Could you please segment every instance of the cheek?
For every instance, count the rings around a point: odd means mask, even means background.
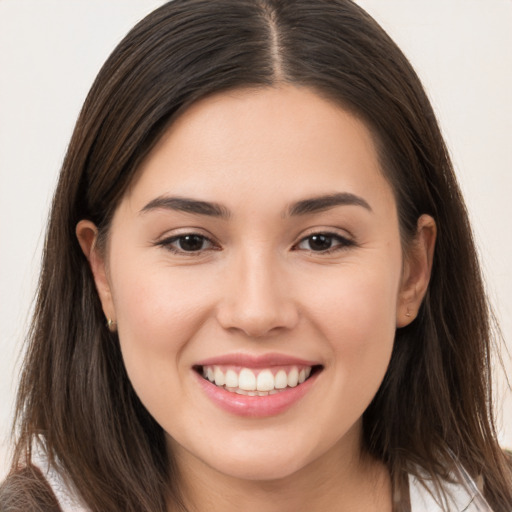
[[[375,264],[366,266],[360,265],[347,266],[338,272],[333,272],[322,280],[316,279],[315,285],[306,282],[303,293],[307,295],[311,314],[318,327],[329,334],[329,339],[336,339],[340,341],[334,345],[341,348],[347,345],[356,347],[376,343],[383,333],[394,333],[396,324],[396,308],[400,277],[400,272],[396,265]]]
[[[118,332],[124,363],[133,386],[144,403],[153,401],[154,397],[145,396],[153,390],[168,389],[169,385],[178,385],[183,367],[180,363],[182,351],[197,332],[208,314],[210,300],[207,293],[200,293],[201,279],[193,279],[184,272],[174,272],[169,268],[145,264],[139,260],[133,263],[125,260],[118,264],[112,277],[114,284],[113,297],[118,326]]]
[[[141,262],[135,265],[130,265],[124,262],[117,266],[115,275],[111,276],[115,286],[112,293],[120,332],[127,338],[143,341],[147,348],[158,349],[161,342],[166,346],[159,347],[163,349],[174,339],[179,341],[196,323],[201,321],[201,312],[205,310],[208,297],[204,287],[204,279],[192,272],[174,271],[169,267]]]
[[[358,268],[372,268],[372,271],[358,271],[356,267],[346,270],[336,279],[331,279],[329,286],[322,286],[323,290],[316,288],[316,293],[310,293],[309,298],[315,308],[310,310],[312,320],[328,344],[333,356],[329,363],[332,367],[335,381],[333,385],[336,389],[350,391],[343,399],[353,403],[355,407],[361,407],[361,414],[375,394],[387,369],[392,351],[396,328],[396,306],[400,273],[398,268],[378,266]]]

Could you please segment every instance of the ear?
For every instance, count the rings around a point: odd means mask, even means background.
[[[396,323],[397,327],[403,327],[411,323],[416,317],[422,301],[426,293],[430,279],[436,238],[437,231],[434,219],[428,215],[423,215],[418,219],[416,235],[409,248],[405,256],[404,261],[402,277],[398,299],[397,310],[397,318]]]
[[[110,327],[115,324],[115,311],[107,269],[106,260],[105,256],[97,246],[98,229],[94,223],[88,220],[81,220],[76,227],[76,235],[82,250],[89,263],[92,272],[96,287],[102,306],[103,311]]]

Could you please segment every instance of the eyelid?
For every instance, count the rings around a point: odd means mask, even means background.
[[[345,250],[358,245],[351,234],[341,234],[339,231],[332,228],[315,228],[307,232],[302,234],[296,243],[293,244],[292,249],[297,250],[303,250],[307,252],[320,255],[332,253],[332,252]],[[305,249],[299,249],[299,244],[316,235],[323,235],[336,239],[341,242],[333,247],[322,251],[317,251]]]
[[[221,250],[222,248],[212,235],[206,233],[200,228],[179,228],[179,230],[174,231],[156,240],[153,245],[161,247],[176,254],[189,257],[200,256],[207,252]],[[347,249],[358,245],[351,234],[344,230],[343,235],[338,229],[317,227],[319,228],[312,228],[302,233],[300,237],[292,246],[292,250],[301,250],[320,255]],[[317,251],[305,249],[301,249],[299,245],[311,237],[317,235],[323,235],[338,240],[339,243],[332,247],[321,251]],[[197,236],[209,243],[209,247],[195,251],[189,251],[181,250],[172,246],[172,244],[181,238],[187,236]]]
[[[205,234],[200,228],[180,228],[179,230],[169,233],[155,241],[153,245],[161,247],[177,255],[183,255],[187,257],[197,257],[214,250],[220,250],[221,248],[218,242],[210,235]],[[196,236],[201,238],[208,242],[211,245],[207,248],[196,251],[186,251],[172,246],[173,243],[186,236]]]

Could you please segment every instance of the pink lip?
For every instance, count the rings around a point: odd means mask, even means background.
[[[249,368],[268,368],[274,366],[316,366],[321,364],[317,361],[310,361],[283,354],[273,353],[257,356],[240,354],[228,354],[210,358],[199,362],[194,366],[203,366],[224,365],[237,366]]]
[[[208,398],[225,411],[238,416],[260,418],[278,415],[290,408],[305,396],[315,383],[318,377],[321,372],[314,373],[304,382],[292,388],[288,388],[276,394],[264,396],[247,396],[228,391],[221,387],[217,386],[194,371],[198,383]]]

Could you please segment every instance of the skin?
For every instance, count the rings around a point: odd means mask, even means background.
[[[435,239],[435,221],[424,215],[418,221],[418,234],[405,255],[402,249],[394,194],[382,172],[370,132],[362,122],[308,88],[284,87],[237,91],[212,96],[193,105],[171,127],[145,161],[115,213],[105,252],[95,247],[96,227],[86,219],[77,225],[77,236],[90,262],[106,318],[115,319],[127,372],[142,402],[166,432],[169,448],[177,460],[184,496],[191,510],[236,511],[243,502],[245,511],[330,510],[391,510],[391,492],[387,470],[361,450],[361,417],[379,387],[388,366],[396,328],[413,321],[428,285]],[[234,353],[259,355],[271,352],[317,361],[323,369],[305,396],[285,412],[266,418],[241,417],[219,408],[201,391],[192,365],[207,358]],[[156,198],[176,196],[217,203],[230,214],[224,218],[163,208],[143,209]],[[306,214],[290,215],[290,205],[308,198],[349,192],[368,204],[344,204]],[[207,238],[198,251],[178,252],[180,241],[169,242],[169,237],[193,233]],[[314,250],[310,236],[315,233],[333,233],[328,251]]]

